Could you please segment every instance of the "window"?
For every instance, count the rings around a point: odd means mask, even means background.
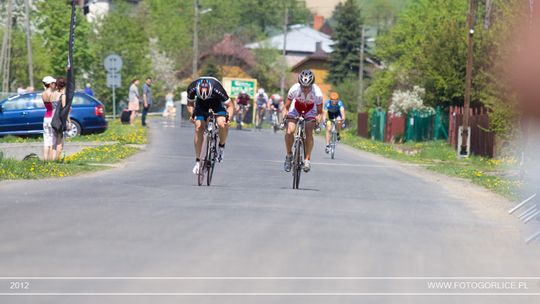
[[[75,93],[72,103],[72,105],[92,105],[92,101],[87,97],[82,95],[76,94]]]

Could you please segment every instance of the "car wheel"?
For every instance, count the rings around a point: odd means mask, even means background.
[[[77,136],[81,134],[81,128],[80,124],[76,121],[74,121],[72,120],[70,125],[67,131],[66,132],[68,138],[71,138]]]

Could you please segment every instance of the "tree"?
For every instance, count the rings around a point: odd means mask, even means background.
[[[149,39],[145,30],[144,21],[143,16],[139,15],[140,11],[126,4],[119,3],[103,19],[98,26],[92,38],[92,42],[94,46],[93,50],[99,64],[95,64],[91,72],[91,78],[94,83],[95,93],[97,97],[108,105],[111,105],[111,91],[106,85],[106,73],[101,62],[109,55],[113,53],[117,54],[123,59],[123,66],[121,71],[122,81],[122,85],[116,92],[118,100],[127,99],[128,90],[131,80],[137,78],[144,81],[147,76],[151,76],[152,71],[150,62]]]
[[[333,51],[330,55],[330,71],[328,76],[328,80],[335,85],[350,77],[358,77],[359,65],[359,52],[361,44],[361,28],[362,22],[359,9],[353,0],[347,0],[343,3],[341,3],[334,9],[333,18],[336,22],[333,38],[335,42],[333,46]]]
[[[401,13],[395,26],[386,34],[380,37],[377,42],[376,53],[389,68],[377,73],[366,93],[367,99],[373,101],[379,96],[386,107],[394,90],[410,90],[416,85],[425,88],[425,104],[433,107],[437,106],[462,105],[464,96],[466,56],[467,48],[466,15],[468,0],[449,1],[443,0],[417,0]],[[475,29],[475,55],[472,97],[472,105],[483,105],[489,108],[493,130],[500,134],[507,133],[512,126],[511,121],[514,115],[511,102],[512,98],[504,84],[503,68],[508,48],[516,46],[510,44],[516,12],[520,10],[519,0],[495,0],[488,3],[492,6],[490,10],[485,9],[485,2],[479,2],[478,20],[482,20],[484,11],[491,12],[490,27],[486,28],[483,22],[477,22]]]
[[[36,7],[39,12],[36,16],[35,22],[37,28],[40,33],[51,62],[52,70],[48,73],[58,76],[65,75],[66,71],[68,50],[70,25],[70,8],[69,3],[64,0],[41,0],[36,3]],[[77,21],[75,35],[75,44],[73,58],[74,63],[75,79],[80,81],[95,63],[95,58],[90,46],[89,40],[91,33],[91,27],[80,11],[77,7]]]

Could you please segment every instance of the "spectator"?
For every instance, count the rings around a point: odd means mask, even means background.
[[[43,122],[43,135],[44,143],[43,156],[43,160],[46,161],[53,160],[53,154],[54,136],[53,138],[54,131],[51,124],[53,112],[52,99],[55,92],[56,86],[56,79],[50,76],[47,76],[43,78],[42,82],[46,90],[42,94],[42,98],[46,111]]]
[[[153,99],[152,92],[151,88],[152,80],[149,76],[144,83],[143,88],[143,100],[142,121],[142,126],[148,127],[147,126],[146,121],[146,117],[149,110],[153,103]]]
[[[64,77],[59,77],[56,81],[56,91],[53,97],[52,105],[53,107],[53,117],[55,114],[55,112],[66,106],[66,99],[65,90],[67,82]],[[63,131],[57,131],[53,129],[53,144],[52,148],[53,152],[53,160],[59,160],[62,152],[65,138]],[[68,114],[67,123],[68,129],[71,122]]]
[[[139,95],[138,86],[140,83],[139,79],[134,79],[129,89],[129,96],[128,94],[129,101],[128,106],[128,110],[131,111],[130,120],[130,124],[133,125],[139,108],[140,99]]]
[[[94,95],[94,93],[91,87],[91,84],[89,83],[87,83],[85,89],[84,88],[84,93],[86,93],[88,95],[93,97]]]

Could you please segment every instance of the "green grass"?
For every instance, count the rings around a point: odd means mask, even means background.
[[[147,143],[147,129],[139,125],[134,126],[126,125],[122,125],[118,122],[111,122],[107,131],[101,134],[82,136],[77,137],[69,140],[76,142],[106,142],[113,141],[119,143],[94,147],[84,148],[81,152],[65,157],[63,162],[45,162],[36,157],[21,161],[0,158],[0,180],[9,179],[33,179],[70,176],[93,171],[109,167],[106,165],[116,163],[136,153],[139,149],[131,145],[134,144],[143,144]],[[9,137],[6,142],[27,142],[42,141],[29,138],[21,138],[23,139]]]
[[[141,127],[139,121],[135,126],[127,125],[123,125],[117,120],[113,121],[109,121],[108,129],[105,132],[98,134],[83,135],[67,139],[68,142],[102,142],[117,141],[124,144],[147,144],[147,129]],[[0,137],[0,143],[31,143],[42,142],[43,140],[41,135],[37,136],[23,137],[8,135],[10,136]]]
[[[449,146],[447,142],[443,141],[435,141],[419,143],[392,144],[375,141],[358,137],[351,131],[344,131],[341,142],[355,148],[383,156],[388,158],[406,162],[419,164],[425,166],[427,169],[447,175],[466,179],[474,183],[506,197],[513,200],[516,200],[522,185],[519,180],[508,177],[505,173],[516,165],[516,160],[510,158],[502,159],[492,159],[476,156],[472,156],[465,159],[459,159],[455,150]]]

